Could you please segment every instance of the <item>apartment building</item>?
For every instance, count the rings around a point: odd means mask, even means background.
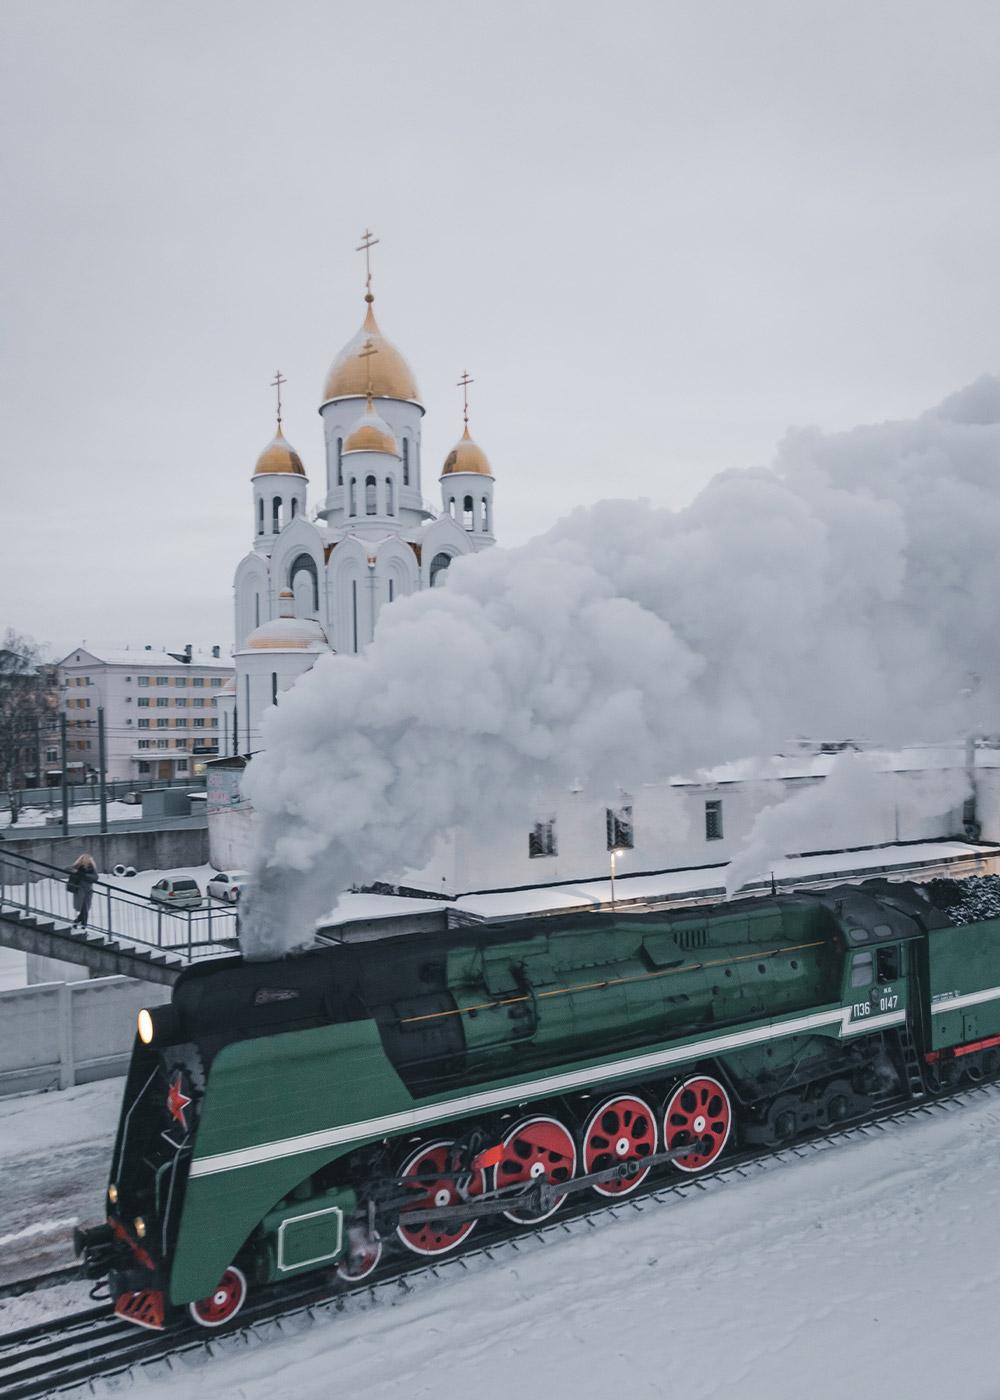
[[[99,769],[97,711],[104,708],[107,778],[112,779],[181,779],[201,773],[207,760],[220,755],[218,694],[234,675],[233,665],[215,646],[209,653],[195,652],[189,646],[178,652],[159,651],[150,647],[96,651],[80,645],[58,663],[59,708],[67,718],[67,770],[72,781],[85,781]],[[50,743],[44,756],[49,772],[60,767],[59,747]]]

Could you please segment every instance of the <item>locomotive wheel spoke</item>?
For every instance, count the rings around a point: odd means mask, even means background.
[[[524,1119],[508,1132],[502,1143],[502,1156],[496,1167],[495,1188],[500,1189],[524,1183],[540,1181],[556,1184],[568,1181],[576,1174],[577,1151],[573,1136],[561,1122],[547,1115]],[[566,1196],[559,1196],[547,1211],[533,1212],[525,1207],[504,1211],[505,1218],[518,1225],[534,1225],[552,1216],[564,1202]]]
[[[674,1150],[690,1143],[701,1143],[700,1150],[673,1162],[674,1168],[689,1174],[703,1170],[715,1162],[722,1152],[730,1135],[733,1119],[732,1103],[725,1087],[716,1079],[706,1075],[696,1075],[680,1083],[669,1096],[664,1110],[663,1123],[664,1142],[667,1150]]]
[[[210,1295],[189,1304],[189,1312],[194,1321],[203,1327],[212,1328],[219,1327],[230,1321],[240,1311],[247,1296],[247,1281],[243,1271],[231,1265],[223,1275],[219,1283]]]
[[[609,1098],[593,1111],[583,1131],[582,1148],[584,1174],[596,1173],[627,1163],[638,1163],[655,1153],[657,1144],[656,1118],[650,1106],[642,1099],[632,1094]],[[593,1189],[602,1196],[617,1197],[630,1193],[646,1178],[649,1167],[636,1170],[634,1175],[624,1176],[593,1185]]]
[[[462,1204],[463,1199],[480,1195],[486,1186],[485,1171],[470,1172],[465,1197],[461,1193],[451,1165],[453,1141],[441,1140],[419,1146],[404,1162],[398,1176],[420,1178],[421,1195],[415,1190],[408,1208],[426,1210],[433,1206],[451,1207]],[[402,1243],[415,1254],[435,1256],[442,1254],[462,1244],[478,1223],[475,1219],[458,1224],[431,1221],[407,1227],[404,1223],[407,1214],[405,1207],[401,1212],[397,1234]]]
[[[365,1230],[355,1228],[349,1231],[347,1251],[342,1259],[336,1266],[337,1277],[346,1282],[355,1283],[369,1276],[379,1265],[383,1251],[382,1240],[372,1239]]]

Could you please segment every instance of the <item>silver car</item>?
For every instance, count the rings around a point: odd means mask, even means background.
[[[226,872],[220,872],[213,875],[206,885],[206,891],[208,895],[220,900],[231,903],[236,903],[249,880],[249,872],[237,870]]]
[[[153,885],[149,895],[152,900],[166,904],[174,908],[189,909],[202,907],[203,897],[196,881],[190,878],[176,878],[164,877]]]

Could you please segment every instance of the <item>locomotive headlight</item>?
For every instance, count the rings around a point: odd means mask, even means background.
[[[154,1028],[152,1014],[148,1009],[144,1008],[139,1011],[137,1021],[137,1029],[139,1038],[144,1045],[151,1045],[154,1037]]]
[[[142,1217],[136,1217],[134,1221],[134,1227],[136,1235],[140,1240],[146,1237],[146,1223]]]
[[[117,1186],[115,1183],[110,1183],[107,1194],[109,1202],[113,1205],[117,1204],[119,1198],[119,1194]]]
[[[140,1009],[137,1019],[137,1033],[142,1044],[146,1046],[163,1046],[176,1043],[180,1031],[178,1014],[170,1003],[161,1006]]]

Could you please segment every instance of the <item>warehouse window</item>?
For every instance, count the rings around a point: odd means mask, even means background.
[[[537,822],[529,834],[529,858],[552,856],[557,855],[558,849],[556,835],[556,821],[554,817],[546,821]]]
[[[634,839],[632,813],[632,806],[628,805],[617,808],[606,808],[606,829],[607,847],[608,851],[615,850],[634,849]]]
[[[723,825],[722,800],[706,800],[705,805],[705,840],[723,839]]]

